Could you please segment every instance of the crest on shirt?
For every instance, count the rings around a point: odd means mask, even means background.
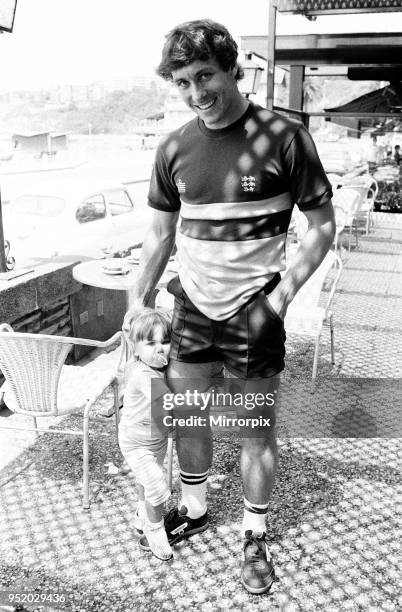
[[[241,183],[242,187],[245,192],[252,191],[256,190],[255,189],[256,180],[254,176],[250,176],[244,175],[246,176],[241,176]]]
[[[179,193],[185,193],[186,188],[186,184],[180,177],[176,183],[177,188]]]

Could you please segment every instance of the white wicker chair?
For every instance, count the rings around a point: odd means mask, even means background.
[[[358,239],[357,216],[363,201],[362,196],[358,191],[344,186],[343,188],[336,190],[333,195],[332,202],[334,206],[339,206],[344,209],[346,215],[344,228],[349,229],[348,244],[348,250],[350,253],[351,247],[351,238],[353,227],[355,228],[355,232],[356,248],[358,245]]]
[[[368,235],[372,224],[372,214],[374,206],[378,193],[378,185],[376,180],[369,176],[366,179],[366,192],[361,206],[357,214],[357,219],[362,219],[366,221],[366,235]]]
[[[319,348],[321,333],[324,323],[329,323],[330,328],[331,350],[331,361],[334,366],[335,362],[334,337],[334,329],[333,314],[330,309],[331,304],[342,269],[342,263],[340,258],[335,252],[331,250],[327,254],[318,268],[297,293],[295,297],[289,306],[284,322],[287,333],[311,337],[315,338],[315,348],[313,364],[312,377],[313,383],[317,377]],[[324,282],[329,272],[334,266],[336,271],[326,303],[325,307],[319,307],[319,301]]]
[[[60,433],[83,436],[83,508],[89,508],[89,417],[91,409],[98,398],[111,385],[113,389],[115,421],[117,429],[119,416],[119,381],[123,359],[126,351],[122,333],[118,332],[108,340],[104,342],[86,339],[14,332],[9,325],[3,323],[0,327],[0,368],[7,380],[1,390],[6,405],[13,412],[33,418],[33,427],[0,425],[1,429],[21,429],[39,432]],[[66,357],[74,345],[85,345],[100,348],[110,347],[120,340],[121,346],[112,356],[114,362],[110,364],[109,354],[103,355],[93,361],[94,367],[82,367],[82,376],[76,376],[81,366],[65,366]],[[83,414],[83,430],[62,429],[37,426],[37,417],[61,417],[76,413]]]
[[[365,225],[366,235],[368,235],[372,222],[372,213],[378,192],[378,185],[376,180],[372,176],[367,174],[357,178],[352,182],[345,184],[345,187],[352,189],[360,193],[361,197],[361,201],[359,209],[356,214],[356,219],[366,221]]]

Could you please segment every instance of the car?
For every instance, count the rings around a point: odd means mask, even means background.
[[[142,241],[146,227],[146,219],[137,211],[127,188],[122,184],[103,184],[99,181],[82,179],[50,182],[33,188],[20,191],[8,206],[4,208],[4,237],[12,244],[10,253],[17,259],[36,258],[52,258],[68,255],[80,257],[103,257],[107,251],[129,248]]]

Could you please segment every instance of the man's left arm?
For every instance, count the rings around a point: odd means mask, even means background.
[[[269,302],[273,309],[284,319],[288,306],[295,296],[297,292],[319,266],[330,248],[334,238],[336,228],[333,208],[330,200],[325,205],[309,210],[303,211],[308,221],[308,230],[300,243],[287,271],[278,285],[269,295]]]

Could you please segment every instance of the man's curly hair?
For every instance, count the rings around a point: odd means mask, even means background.
[[[195,61],[207,61],[214,58],[223,71],[227,71],[237,66],[236,80],[240,80],[244,75],[242,68],[237,64],[238,46],[228,31],[223,25],[208,19],[190,21],[177,26],[166,35],[166,40],[162,52],[162,58],[157,70],[157,74],[167,81],[172,81],[172,72],[190,64]]]

